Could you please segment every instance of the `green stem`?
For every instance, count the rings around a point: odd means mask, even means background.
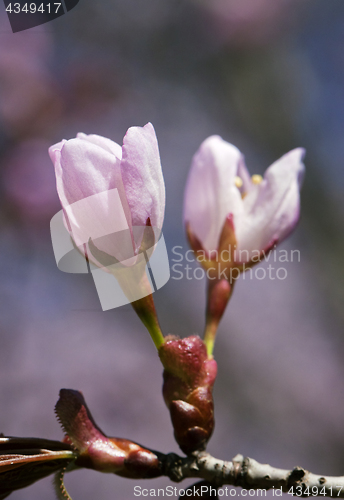
[[[206,321],[204,337],[204,342],[207,348],[208,357],[212,356],[216,335],[219,323],[224,313],[233,290],[234,282],[231,286],[226,279],[208,279],[207,309],[206,310]]]
[[[217,329],[217,325],[211,324],[207,324],[205,329],[204,338],[204,342],[206,346],[207,350],[208,358],[212,357],[214,347]]]
[[[151,285],[145,268],[146,262],[142,261],[135,266],[118,268],[112,271],[128,300],[147,329],[157,349],[164,343],[164,338],[159,323],[154,303]],[[135,299],[139,293],[144,296],[136,301]]]
[[[153,298],[152,294],[151,294],[138,300],[131,303],[135,311],[147,329],[157,349],[163,344],[165,340],[160,327],[158,320]]]

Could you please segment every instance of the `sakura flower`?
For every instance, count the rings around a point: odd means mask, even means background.
[[[164,217],[165,199],[165,190],[161,167],[157,140],[153,126],[149,123],[143,127],[131,127],[125,135],[122,147],[109,139],[96,135],[77,134],[77,138],[62,141],[48,150],[55,167],[58,194],[63,208],[67,226],[76,245],[97,264],[108,264],[129,259],[139,253],[143,238],[144,228],[149,225],[161,232]]]
[[[241,273],[264,258],[276,244],[284,240],[294,228],[299,218],[300,208],[300,190],[304,169],[303,162],[304,150],[298,147],[283,156],[267,169],[264,176],[255,175],[251,178],[246,168],[243,155],[236,147],[228,143],[218,136],[211,136],[203,142],[193,158],[185,192],[184,217],[190,244],[202,266],[207,270],[208,286],[205,333],[204,340],[211,358],[217,328],[232,293],[235,281]]]
[[[58,194],[62,205],[66,226],[75,245],[83,255],[98,267],[115,276],[122,290],[149,331],[157,347],[163,340],[154,305],[151,284],[146,271],[146,256],[149,258],[154,249],[162,228],[165,205],[165,188],[161,167],[157,140],[153,125],[149,123],[143,127],[130,127],[124,138],[122,147],[109,139],[96,135],[77,134],[76,138],[61,142],[49,148],[49,153],[55,167]]]
[[[228,143],[218,136],[211,136],[203,142],[193,158],[185,193],[184,219],[189,229],[189,233],[210,256],[213,251],[224,249],[223,241],[231,241],[236,251],[232,253],[234,262],[243,264],[258,258],[260,254],[286,238],[294,228],[299,218],[300,208],[300,189],[304,171],[303,159],[304,150],[300,148],[295,149],[284,155],[267,169],[263,178],[257,174],[251,178],[246,168],[243,155],[236,147]]]

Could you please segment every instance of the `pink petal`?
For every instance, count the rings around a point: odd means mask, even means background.
[[[241,155],[241,159],[238,165],[238,167],[237,176],[242,180],[243,184],[241,188],[240,187],[240,192],[243,194],[247,194],[254,186],[251,179],[250,175],[245,164],[244,157],[245,156]]]
[[[79,246],[90,238],[98,238],[95,244],[101,250],[120,259],[128,258],[128,243],[125,247],[125,256],[121,250],[121,240],[116,236],[106,236],[116,230],[117,226],[125,226],[131,228],[131,217],[121,177],[120,160],[113,154],[91,141],[83,138],[75,138],[50,148],[50,153],[54,163],[57,182],[57,188],[61,203],[69,222],[69,227],[73,232],[73,238]],[[114,197],[116,188],[118,190],[120,206]],[[133,249],[131,244],[131,255]],[[118,206],[118,210],[113,209]]]
[[[59,195],[63,194],[70,204],[92,195],[115,188],[123,191],[123,185],[120,172],[120,163],[117,157],[91,142],[76,138],[65,142],[60,152],[60,158],[57,151],[55,151],[55,165],[58,188]]]
[[[121,168],[123,183],[131,214],[133,227],[139,227],[143,229],[146,225],[147,219],[149,216],[152,226],[161,230],[163,224],[165,204],[165,189],[161,166],[157,139],[152,124],[149,123],[143,127],[130,127],[123,140]],[[136,250],[139,248],[142,236],[142,230],[138,237],[134,232]]]
[[[94,134],[87,135],[83,133],[78,133],[77,138],[87,141],[96,145],[113,154],[120,159],[122,158],[122,149],[120,145],[113,141],[107,138]]]
[[[243,204],[239,190],[235,185],[235,177],[238,173],[239,167],[244,169],[243,157],[239,150],[234,146],[228,143],[218,136],[211,136],[203,142],[193,158],[191,168],[187,182],[184,201],[184,222],[190,224],[190,229],[201,242],[205,250],[210,251],[217,249],[220,235],[226,217],[229,213],[240,214],[243,210]]]
[[[64,138],[63,140],[50,147],[48,151],[49,153],[49,155],[53,163],[57,160],[58,154],[61,150],[63,146],[67,141]]]
[[[301,148],[297,148],[286,154],[268,168],[261,184],[255,186],[244,199],[244,212],[235,219],[238,250],[248,250],[250,254],[263,250],[273,240],[281,241],[287,237],[293,229],[298,221],[300,209],[300,188],[304,172],[304,166],[302,162],[305,151]]]

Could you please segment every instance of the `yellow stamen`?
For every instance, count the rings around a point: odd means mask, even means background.
[[[259,185],[262,182],[263,178],[261,175],[256,174],[254,175],[253,175],[251,179],[253,184]]]
[[[235,178],[235,186],[240,189],[243,185],[243,182],[241,178],[237,176]]]

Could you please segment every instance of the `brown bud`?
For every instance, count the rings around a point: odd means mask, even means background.
[[[214,413],[212,392],[213,385],[216,377],[217,367],[215,360],[208,358],[205,343],[197,336],[191,336],[184,339],[179,339],[175,337],[169,337],[159,350],[160,358],[165,369],[164,374],[163,394],[165,402],[169,409],[174,430],[175,438],[182,450],[187,454],[204,448],[212,433],[214,425]]]

